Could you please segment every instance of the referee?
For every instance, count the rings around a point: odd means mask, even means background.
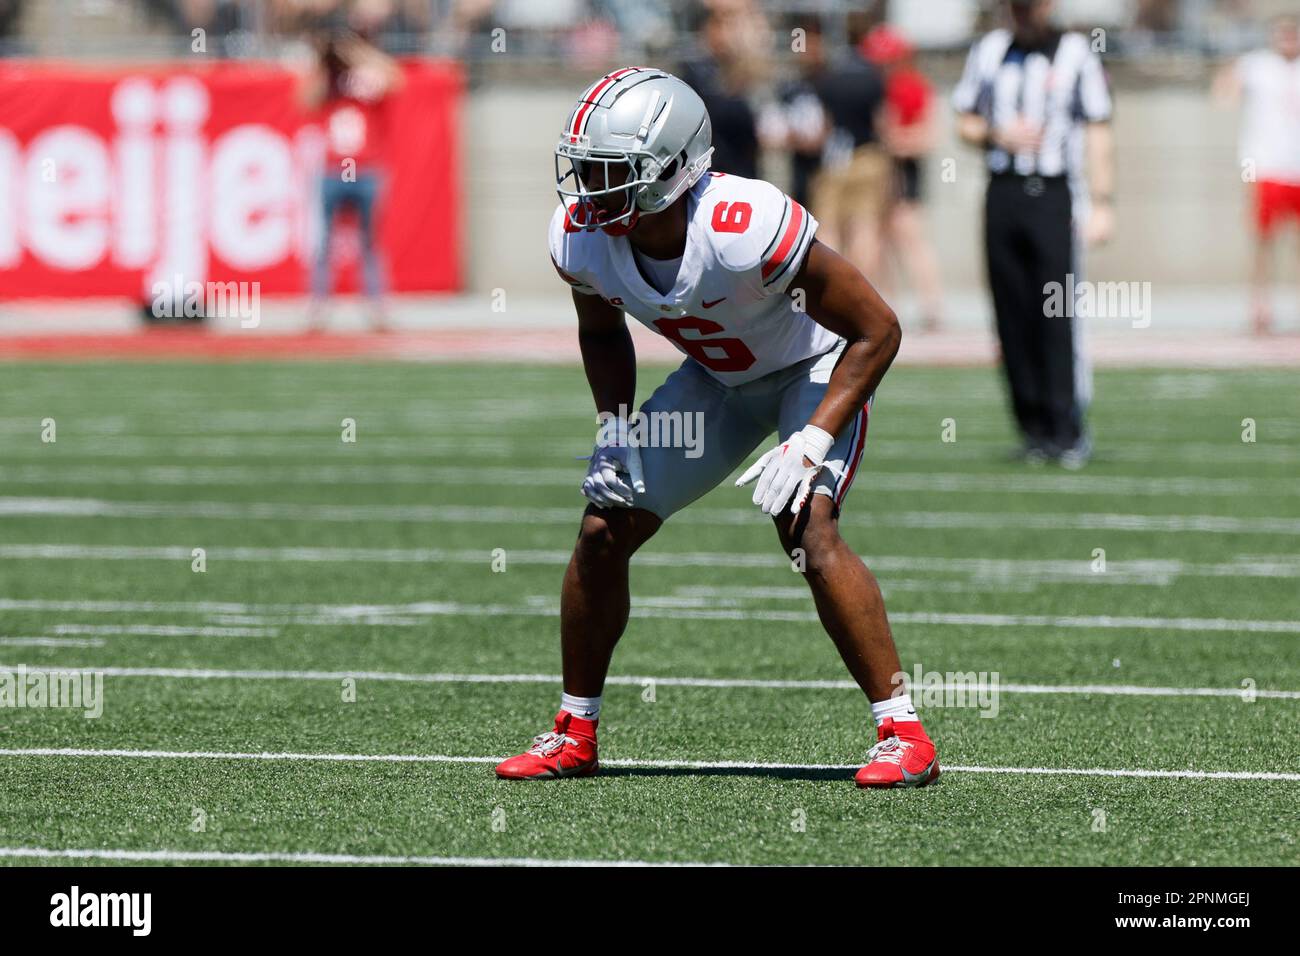
[[[975,41],[953,96],[961,139],[983,149],[990,174],[985,207],[985,240],[988,275],[1013,411],[1023,439],[1022,458],[1035,463],[1053,460],[1070,469],[1083,468],[1090,456],[1092,443],[1083,422],[1091,391],[1091,374],[1080,348],[1072,300],[1062,308],[1048,307],[1083,281],[1080,245],[1105,243],[1113,230],[1111,100],[1101,65],[1086,36],[1053,28],[1053,0],[1008,0],[1013,28],[994,30]],[[1088,182],[1081,176],[1086,151]]]

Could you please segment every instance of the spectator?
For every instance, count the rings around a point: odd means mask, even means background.
[[[826,53],[820,35],[809,34],[809,49],[818,51],[809,61],[809,82],[817,95],[827,119],[827,128],[819,170],[811,185],[812,210],[821,223],[819,236],[853,263],[864,274],[875,278],[879,269],[882,220],[888,196],[891,164],[881,145],[877,126],[884,101],[884,84],[879,70],[853,51],[833,60]]]
[[[748,98],[756,74],[752,56],[756,51],[746,39],[762,32],[761,16],[744,4],[707,9],[697,33],[703,55],[684,64],[681,76],[703,99],[712,122],[713,155],[712,166],[714,170],[749,178],[757,178],[758,140],[756,117]]]
[[[1300,222],[1300,18],[1286,14],[1273,20],[1269,47],[1247,54],[1216,77],[1215,91],[1219,98],[1240,102],[1243,112],[1239,149],[1243,172],[1253,172],[1255,246],[1251,285],[1251,320],[1255,334],[1268,334],[1273,328],[1270,282],[1274,244],[1280,223],[1289,218]]]
[[[791,159],[791,187],[788,193],[802,205],[811,206],[811,183],[821,166],[821,156],[829,131],[828,119],[812,79],[824,68],[824,44],[820,24],[816,19],[796,25],[800,44],[795,48],[796,76],[777,86],[775,102],[769,103],[760,113],[759,125],[760,137],[764,148],[789,152]]]
[[[321,242],[312,277],[311,323],[314,329],[322,327],[324,302],[330,291],[330,251],[338,212],[349,207],[357,215],[363,263],[363,286],[371,305],[373,326],[380,331],[386,327],[382,297],[382,265],[375,234],[378,201],[382,185],[387,99],[402,84],[398,65],[360,33],[349,30],[331,34],[319,46],[318,61],[303,86],[303,99],[308,108],[321,112],[326,134],[326,161],[321,183],[323,225]]]
[[[923,160],[934,147],[936,132],[932,89],[927,79],[914,65],[912,47],[903,36],[883,24],[870,32],[861,43],[861,53],[884,72],[886,88],[885,105],[881,119],[881,137],[892,159],[893,184],[884,218],[884,240],[913,284],[920,301],[923,330],[936,331],[941,324],[942,290],[937,257],[927,235],[922,206]]]

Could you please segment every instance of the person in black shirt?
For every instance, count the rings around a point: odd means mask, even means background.
[[[807,37],[808,81],[823,106],[828,127],[821,159],[821,169],[812,182],[811,193],[812,210],[821,222],[820,238],[837,249],[866,275],[878,273],[881,242],[881,227],[891,185],[892,165],[880,143],[877,123],[886,98],[882,73],[855,51],[833,60],[827,54],[819,32],[810,30]]]
[[[735,29],[734,16],[711,10],[705,16],[697,33],[704,55],[683,65],[680,75],[701,97],[711,118],[713,148],[712,169],[748,178],[757,178],[758,142],[756,118],[747,96],[745,71],[733,39],[742,32]]]

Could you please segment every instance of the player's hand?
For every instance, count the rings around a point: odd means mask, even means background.
[[[602,442],[594,449],[586,476],[581,487],[582,494],[596,506],[606,508],[620,507],[627,508],[633,507],[635,493],[645,493],[645,487],[639,450],[628,438],[628,430],[626,421],[619,420],[609,429],[602,429]]]
[[[802,430],[791,435],[785,442],[764,454],[735,482],[738,488],[758,478],[752,500],[767,515],[777,515],[790,501],[790,512],[796,514],[802,509],[811,492],[812,484],[824,465],[825,458],[834,441],[833,436],[817,426],[807,425]]]

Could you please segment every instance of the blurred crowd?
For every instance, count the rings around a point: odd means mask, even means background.
[[[195,29],[203,29],[215,55],[266,56],[282,44],[351,21],[361,22],[392,52],[431,52],[479,59],[499,51],[491,46],[494,29],[507,31],[512,52],[556,60],[593,60],[620,52],[644,58],[670,56],[692,38],[697,21],[715,11],[732,12],[748,8],[775,24],[800,16],[816,16],[826,25],[865,13],[881,15],[885,0],[343,0],[0,0],[0,52],[22,53],[33,45],[20,42],[36,20],[75,32],[80,19],[96,25],[112,19],[141,18],[162,36],[185,42]],[[1117,30],[1118,52],[1142,53],[1155,48],[1177,48],[1210,55],[1240,52],[1259,40],[1259,23],[1269,15],[1282,12],[1291,0],[1068,0],[1060,5],[1070,21]],[[923,46],[954,48],[965,44],[996,15],[997,0],[893,0],[892,20],[906,15],[911,25],[933,32]],[[772,48],[751,47],[756,54]]]
[[[196,29],[203,29],[217,54],[236,55],[249,52],[263,54],[281,42],[347,29],[369,36],[388,38],[396,52],[414,52],[421,49],[415,38],[428,36],[439,24],[439,3],[428,0],[137,0],[146,7],[155,20],[184,35],[189,35]]]
[[[884,16],[887,0],[435,0],[99,0],[142,3],[159,20],[186,34],[198,26],[219,37],[240,32],[281,39],[353,19],[362,20],[394,50],[433,49],[472,57],[491,49],[485,40],[497,26],[508,32],[520,52],[562,57],[598,57],[622,50],[662,56],[680,48],[701,18],[718,13],[778,21],[813,15],[824,21],[867,15]],[[1065,16],[1076,24],[1119,29],[1118,46],[1137,54],[1161,47],[1184,47],[1203,54],[1235,53],[1257,41],[1260,19],[1285,10],[1286,0],[1070,0],[1060,5]],[[934,43],[941,46],[953,33],[936,22],[948,18],[969,28],[958,39],[962,44],[997,16],[998,0],[943,0],[927,3],[935,24]],[[0,8],[19,5],[24,0],[0,0]],[[750,46],[754,54],[770,51],[770,47]]]

